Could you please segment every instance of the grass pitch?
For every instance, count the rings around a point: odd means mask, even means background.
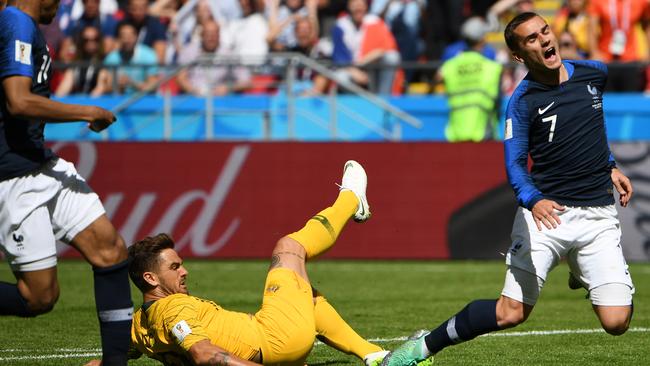
[[[496,298],[501,290],[505,265],[501,262],[322,261],[308,264],[311,282],[327,296],[329,300],[359,333],[390,350],[402,342],[398,339],[422,328],[431,329],[458,311],[473,299]],[[631,271],[636,287],[634,318],[629,332],[617,338],[603,333],[583,290],[572,291],[566,286],[567,266],[562,264],[552,272],[534,312],[527,322],[517,328],[448,348],[436,356],[437,365],[650,365],[650,264],[631,264]],[[0,317],[0,365],[80,365],[99,355],[99,339],[92,287],[92,271],[84,261],[62,261],[59,265],[61,296],[53,312],[33,319]],[[268,263],[264,261],[187,261],[189,289],[193,295],[210,298],[226,308],[248,312],[256,312],[261,300],[262,289]],[[356,359],[317,343],[308,360],[309,365],[363,365]],[[14,282],[13,277],[6,264],[0,267],[0,280]],[[130,365],[157,365],[157,361],[142,359],[131,361]],[[137,289],[132,288],[135,305],[140,306],[141,299]]]

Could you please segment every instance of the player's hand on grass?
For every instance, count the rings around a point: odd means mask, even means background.
[[[113,123],[116,119],[113,113],[105,109],[98,107],[93,107],[88,123],[88,128],[95,132],[99,132],[105,129]]]
[[[622,207],[627,207],[633,193],[633,188],[630,179],[626,176],[617,168],[613,168],[611,172],[611,178],[614,185],[619,194],[619,202]]]
[[[102,365],[102,361],[100,360],[94,359],[96,360],[92,360],[85,364],[84,366],[100,366]]]
[[[532,214],[538,229],[540,232],[542,229],[542,224],[548,229],[552,229],[557,227],[561,222],[560,218],[556,211],[564,211],[565,207],[561,205],[554,201],[546,199],[542,199],[535,204],[532,210]]]

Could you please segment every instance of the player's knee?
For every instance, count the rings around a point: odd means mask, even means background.
[[[620,319],[622,320],[608,321],[607,323],[603,322],[603,328],[607,333],[611,335],[618,336],[624,334],[628,330],[629,326],[629,321],[626,319]]]
[[[624,334],[628,330],[630,322],[630,315],[625,312],[619,312],[613,314],[611,313],[606,316],[601,317],[601,323],[603,328],[608,334],[616,336]]]
[[[305,250],[303,246],[297,241],[287,236],[285,236],[278,240],[273,251],[273,254],[290,252],[291,253],[295,253],[302,256],[302,258],[305,258]]]
[[[97,249],[92,256],[88,258],[91,263],[94,267],[107,267],[118,263],[126,259],[128,255],[125,242],[117,232],[113,230],[112,232],[98,235],[96,239],[98,244]]]
[[[503,300],[503,297],[497,304],[497,323],[501,329],[512,328],[526,321],[530,312],[523,303],[512,300]]]
[[[59,291],[57,286],[56,288],[45,290],[47,291],[41,291],[40,293],[31,295],[29,298],[26,298],[27,307],[25,316],[29,317],[36,316],[50,312],[54,307],[57,301],[59,296]]]
[[[527,315],[522,312],[512,311],[508,311],[504,315],[497,319],[497,322],[502,329],[514,327],[521,324],[527,320]]]

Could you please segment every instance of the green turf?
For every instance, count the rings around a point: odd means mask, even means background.
[[[312,283],[324,293],[344,317],[365,337],[375,339],[390,339],[407,335],[417,329],[434,327],[475,298],[496,298],[502,286],[504,267],[502,262],[380,262],[323,261],[308,264]],[[632,264],[631,268],[637,291],[635,298],[635,314],[632,327],[641,328],[616,338],[602,333],[554,335],[531,335],[512,337],[481,337],[473,341],[444,350],[436,357],[437,365],[650,365],[650,276],[650,264]],[[70,357],[83,352],[97,352],[99,341],[92,289],[92,274],[86,262],[64,261],[59,264],[61,296],[53,312],[33,319],[0,317],[0,365],[80,365],[93,357]],[[259,305],[267,263],[259,261],[186,261],[190,273],[189,284],[192,294],[212,299],[227,308],[253,312]],[[526,332],[536,330],[561,330],[596,329],[600,327],[582,290],[572,291],[566,287],[567,266],[563,264],[552,273],[536,308],[528,321],[510,332]],[[308,361],[310,365],[362,365],[353,357],[339,353],[323,345],[316,345]],[[6,265],[1,265],[0,280],[14,281]],[[130,363],[134,365],[157,365],[154,361],[142,359]],[[390,349],[400,343],[380,340],[380,344]],[[137,306],[141,301],[134,288],[134,300]],[[64,354],[67,358],[51,358]]]

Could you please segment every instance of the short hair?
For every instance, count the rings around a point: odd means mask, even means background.
[[[119,22],[116,27],[116,35],[119,35],[120,30],[124,27],[132,27],[135,31],[137,35],[138,32],[138,28],[135,23],[134,23],[130,20],[123,20]]]
[[[511,51],[515,51],[519,49],[518,41],[518,37],[514,32],[517,27],[523,23],[537,16],[540,17],[539,14],[532,12],[524,12],[514,17],[507,25],[504,31],[504,35],[505,41],[508,47]]]
[[[153,287],[143,279],[143,274],[154,270],[160,265],[160,254],[164,249],[174,249],[174,241],[170,236],[164,233],[160,233],[152,237],[147,237],[135,243],[128,248],[129,268],[129,275],[133,283],[144,293]]]

